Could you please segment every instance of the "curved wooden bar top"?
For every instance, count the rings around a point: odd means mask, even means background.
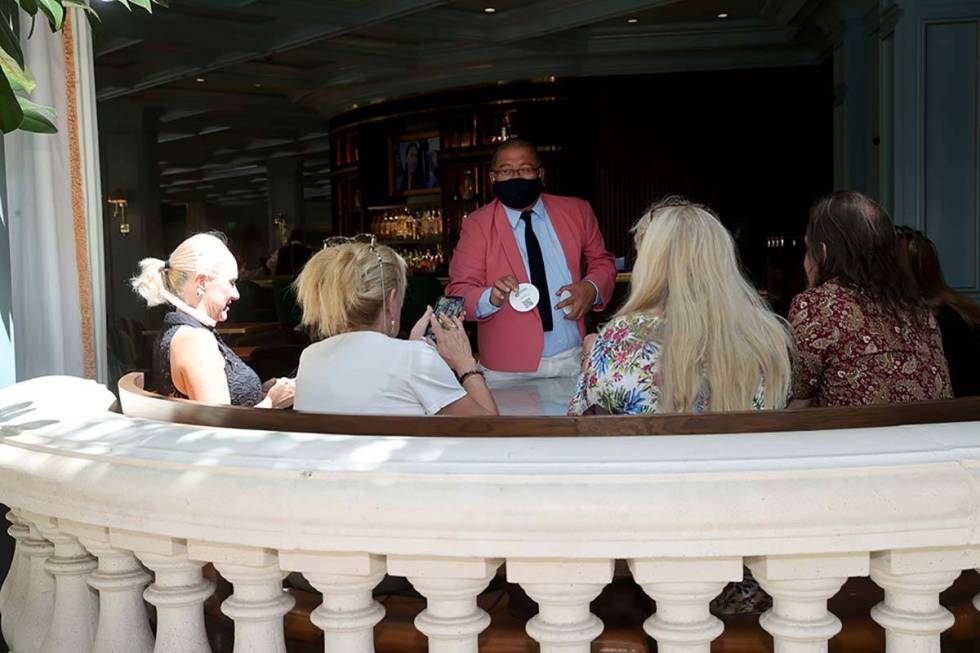
[[[838,408],[810,408],[797,410],[639,416],[534,417],[530,416],[467,417],[322,414],[207,405],[182,399],[167,398],[143,389],[143,374],[130,372],[119,381],[120,402],[125,415],[154,420],[201,426],[358,435],[398,435],[418,437],[547,437],[684,435],[766,433],[879,427],[944,422],[980,421],[980,397],[896,405],[879,405]]]

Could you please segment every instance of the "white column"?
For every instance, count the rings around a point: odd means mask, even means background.
[[[143,593],[145,600],[156,607],[157,616],[156,635],[153,653],[211,653],[205,627],[203,603],[214,592],[214,584],[202,577],[201,570],[205,563],[190,558],[183,540],[110,530],[110,543],[115,547],[134,551],[138,559],[155,574],[155,581]]]
[[[954,624],[954,615],[939,604],[939,594],[950,586],[961,573],[961,564],[967,567],[974,566],[968,561],[964,562],[964,556],[971,556],[970,550],[918,550],[883,552],[873,554],[871,562],[871,579],[885,591],[885,599],[871,610],[871,617],[886,630],[886,645],[888,653],[940,653],[940,634]]]
[[[30,515],[22,513],[22,517],[28,525],[29,531],[28,537],[23,540],[23,552],[28,560],[28,584],[25,603],[13,630],[13,638],[7,642],[14,653],[38,653],[51,621],[55,598],[55,579],[45,567],[47,560],[54,552],[54,546],[42,537]]]
[[[490,616],[477,605],[476,598],[487,586],[501,564],[500,560],[476,558],[424,558],[388,556],[388,572],[393,575],[404,576],[412,583],[413,587],[427,599],[426,609],[415,618],[415,627],[429,638],[429,653],[478,653],[478,636],[490,625]]]
[[[746,563],[759,583],[773,598],[773,607],[761,616],[760,624],[774,638],[774,653],[827,653],[829,639],[840,632],[842,625],[839,619],[827,610],[826,601],[836,594],[849,576],[867,576],[869,565],[868,553],[853,554],[833,554],[809,556],[774,556],[747,558]]]
[[[590,611],[590,604],[612,579],[614,560],[571,560],[567,561],[516,559],[507,559],[507,576],[509,581],[518,583],[539,606],[539,613],[527,623],[526,629],[529,636],[539,643],[541,653],[590,653],[591,643],[603,630],[603,622]]]
[[[149,626],[146,607],[143,600],[143,592],[152,577],[144,569],[132,552],[111,545],[109,530],[105,528],[60,520],[61,529],[78,537],[83,546],[98,559],[98,568],[90,576],[88,582],[91,587],[99,592],[99,611],[98,624],[92,653],[151,653],[154,646],[153,636]]]
[[[741,580],[743,576],[742,558],[730,558],[712,559],[703,558],[639,559],[629,560],[629,566],[634,579],[656,603],[656,613],[644,622],[644,631],[656,640],[659,653],[709,653],[711,642],[723,633],[723,623],[709,612],[710,603],[724,588],[728,582]]]
[[[97,566],[97,561],[82,547],[77,538],[61,529],[54,518],[40,518],[35,522],[46,539],[54,544],[54,554],[46,561],[46,569],[54,576],[56,589],[54,609],[50,625],[40,649],[43,653],[90,653],[94,641],[98,616],[98,597],[88,584],[88,577]]]
[[[14,627],[25,605],[30,573],[30,562],[24,551],[24,542],[29,536],[29,528],[12,510],[7,513],[7,518],[12,525],[8,528],[8,533],[16,542],[14,555],[9,572],[5,579],[0,597],[0,628],[5,642],[13,642],[13,633]]]
[[[311,613],[311,622],[324,631],[324,653],[374,653],[374,627],[384,618],[385,610],[373,597],[372,591],[385,576],[385,561],[383,557],[364,553],[332,553],[292,552],[280,551],[279,556],[280,564],[283,569],[302,572],[304,576],[323,596],[323,603]]]
[[[234,620],[234,653],[286,653],[284,638],[283,618],[293,607],[295,599],[283,589],[282,582],[285,575],[280,569],[276,552],[266,549],[215,544],[200,542],[188,542],[189,550],[194,557],[212,560],[216,568],[234,587],[233,594],[221,604],[221,611]]]

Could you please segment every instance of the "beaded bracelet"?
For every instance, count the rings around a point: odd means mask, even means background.
[[[474,375],[478,375],[485,378],[483,370],[478,369],[474,369],[469,371],[468,371],[463,374],[459,376],[459,383],[462,385],[465,380],[469,377]]]

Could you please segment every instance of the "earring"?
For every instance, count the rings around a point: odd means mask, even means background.
[[[393,318],[390,322],[390,329],[393,335],[398,335],[394,333],[395,331],[395,321]]]
[[[199,287],[197,289],[197,295],[198,297],[202,297],[204,295],[204,291],[203,288]]]

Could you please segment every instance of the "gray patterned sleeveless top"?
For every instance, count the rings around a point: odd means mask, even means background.
[[[154,343],[152,355],[152,368],[146,385],[146,389],[168,397],[188,398],[174,387],[171,371],[170,358],[171,341],[180,326],[207,329],[214,333],[220,351],[225,361],[225,372],[232,406],[253,406],[262,400],[262,383],[257,375],[220,337],[216,332],[188,314],[175,310],[165,315],[160,331]]]

